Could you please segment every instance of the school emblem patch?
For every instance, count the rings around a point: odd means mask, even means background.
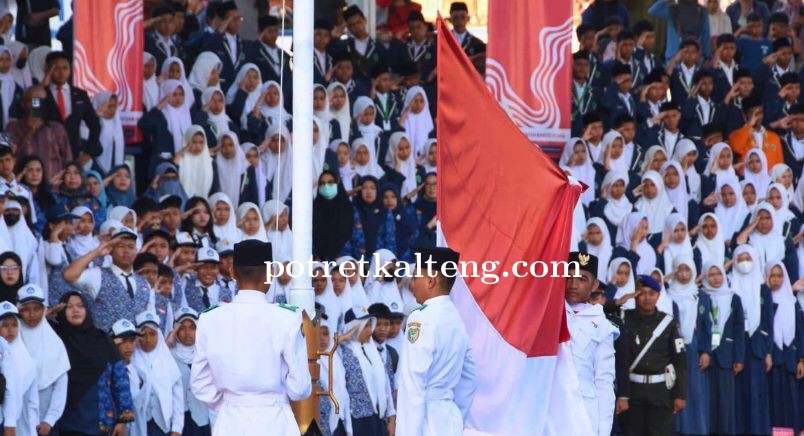
[[[408,323],[407,334],[407,338],[410,343],[415,343],[418,339],[420,335],[420,330],[421,324],[417,322]]]

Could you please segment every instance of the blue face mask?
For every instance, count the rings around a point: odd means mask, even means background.
[[[320,195],[324,198],[328,200],[335,198],[338,192],[338,185],[334,183],[326,183],[328,184],[323,184],[319,186],[318,191]]]

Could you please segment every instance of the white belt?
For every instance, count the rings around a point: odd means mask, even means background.
[[[237,394],[225,392],[223,396],[223,404],[226,405],[249,406],[261,407],[272,406],[279,406],[288,403],[287,395],[283,394],[269,392],[267,393],[259,393]]]
[[[642,384],[651,384],[664,383],[666,378],[664,373],[660,374],[652,375],[642,375],[638,374],[630,373],[629,378],[631,382]]]

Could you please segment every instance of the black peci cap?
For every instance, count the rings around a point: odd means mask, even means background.
[[[596,278],[598,269],[598,260],[597,256],[587,253],[578,251],[569,253],[569,262],[577,262],[579,270],[589,272]]]
[[[449,13],[451,14],[454,12],[460,11],[469,12],[468,9],[466,2],[462,2],[458,1],[460,2],[452,2],[450,5]]]
[[[234,249],[233,266],[263,266],[267,262],[272,262],[272,247],[270,243],[262,242],[257,240],[249,239],[235,244]]]
[[[348,21],[351,17],[356,16],[365,17],[365,16],[362,11],[358,6],[354,5],[347,7],[343,12],[343,17],[345,21]]]
[[[277,17],[270,15],[259,17],[258,22],[258,28],[260,32],[269,27],[274,27],[279,25],[279,21]]]

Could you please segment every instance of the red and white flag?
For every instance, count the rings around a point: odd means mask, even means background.
[[[478,386],[466,425],[468,434],[512,435],[591,434],[591,428],[579,390],[568,341],[569,337],[564,308],[564,278],[504,275],[503,271],[513,271],[514,262],[566,261],[569,250],[573,210],[583,188],[570,184],[562,171],[518,129],[496,101],[443,21],[438,19],[438,218],[440,225],[439,242],[461,252],[461,261],[498,261],[499,283],[486,285],[480,277],[458,278],[450,294],[468,330],[478,374]]]
[[[533,143],[554,148],[562,148],[570,136],[571,110],[571,65],[572,1],[505,0],[489,2],[489,39],[485,71],[487,84],[499,102],[511,118]]]

